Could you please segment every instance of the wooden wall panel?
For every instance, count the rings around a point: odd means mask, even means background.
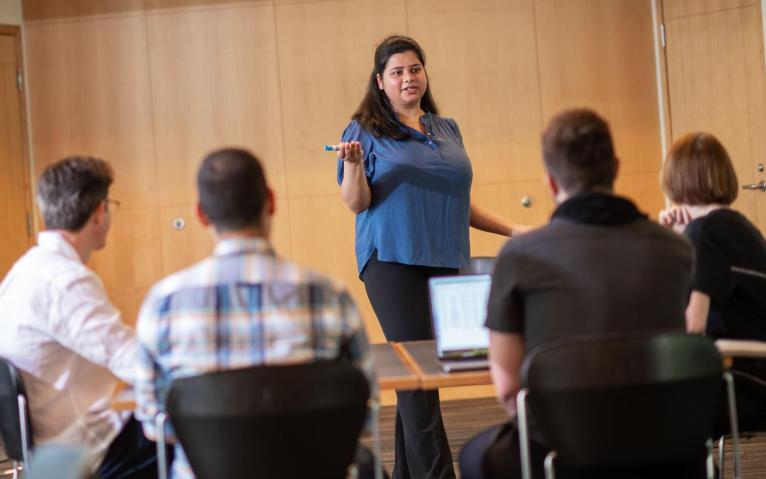
[[[763,159],[766,138],[763,134],[763,93],[757,90],[766,88],[762,73],[758,74],[754,70],[764,67],[762,53],[745,47],[748,27],[760,33],[760,19],[752,6],[745,9],[732,9],[701,15],[697,15],[671,20],[666,23],[668,41],[667,56],[672,135],[674,141],[689,132],[706,131],[715,134],[728,150],[742,183],[753,182],[759,178],[754,170],[755,158]],[[734,205],[751,219],[755,218],[756,201],[762,197],[743,191]],[[745,11],[758,21],[742,21]],[[757,123],[751,123],[751,116],[760,119]]]
[[[540,226],[547,223],[553,208],[553,200],[541,173],[540,177],[535,180],[475,185],[473,189],[473,196],[482,205],[521,224]],[[508,239],[504,237],[481,232],[475,229],[471,229],[471,255],[476,256],[495,256]],[[523,206],[521,201],[525,196],[530,198],[532,206],[528,207]]]
[[[271,184],[279,191],[284,191],[284,168],[282,152],[282,135],[273,11],[269,4],[255,7],[222,8],[173,13],[149,13],[147,17],[149,50],[157,149],[159,180],[163,186],[160,192],[160,203],[164,206],[191,204],[196,200],[194,181],[197,169],[205,154],[222,146],[241,146],[255,151],[266,167]]]
[[[339,195],[335,171],[335,154],[321,151],[323,145],[336,143],[364,94],[373,64],[374,47],[388,34],[406,32],[404,0],[381,2],[373,0],[337,0],[305,3],[278,3],[276,7],[276,21],[287,176],[287,190],[290,197],[324,194]]]
[[[79,19],[90,16],[119,15],[138,12],[142,12],[144,5],[144,0],[23,0],[22,10],[25,23],[48,21],[55,21],[65,19]]]
[[[543,116],[546,123],[553,115],[567,108],[584,106],[594,109],[610,122],[622,175],[659,172],[661,160],[651,9],[650,1],[618,0],[537,0],[536,11]]]
[[[91,154],[105,158],[114,166],[116,178],[110,193],[127,208],[155,206],[158,187],[156,183],[150,88],[146,54],[145,29],[143,16],[130,15],[99,20],[27,25],[25,30],[29,77],[28,81],[36,175],[50,163],[70,154]]]
[[[158,10],[147,13],[148,39],[158,163],[159,202],[165,210],[174,208],[191,212],[197,199],[195,179],[200,162],[207,153],[222,147],[243,147],[254,152],[264,165],[269,183],[276,193],[280,206],[272,239],[278,248],[289,255],[290,249],[287,201],[281,201],[286,195],[282,138],[282,121],[277,66],[273,8],[270,4],[260,3],[251,5],[184,10]],[[170,221],[166,217],[162,229],[164,242],[200,244],[207,244],[206,233],[189,228],[179,232],[169,228]],[[165,264],[175,269],[185,261],[209,254],[209,249],[193,248],[189,251],[165,250],[176,259],[167,259]],[[194,217],[182,216],[187,223],[196,222]],[[167,2],[153,2],[157,5]]]
[[[407,15],[410,33],[426,49],[427,67],[433,92],[443,114],[457,119],[474,169],[474,185],[480,184],[538,179],[544,174],[539,153],[539,135],[542,123],[541,116],[534,13],[534,2],[530,0],[467,2],[463,0],[409,0]]]
[[[147,12],[158,10],[171,10],[188,11],[196,8],[207,9],[211,7],[226,7],[249,6],[260,4],[265,4],[270,5],[274,3],[272,0],[144,0],[144,5]]]
[[[663,0],[662,4],[665,20],[670,19],[715,12],[728,9],[740,7],[746,5],[755,5],[759,0]]]
[[[156,228],[160,231],[163,263],[163,274],[170,274],[188,267],[203,259],[212,253],[215,243],[211,232],[206,229],[197,218],[196,211],[196,205],[188,206],[173,206],[160,208],[159,222]],[[185,226],[181,230],[174,228],[174,221],[180,217],[184,220]]]

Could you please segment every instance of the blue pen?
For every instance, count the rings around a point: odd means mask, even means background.
[[[340,149],[340,147],[336,145],[326,145],[323,147],[324,151],[339,151]]]

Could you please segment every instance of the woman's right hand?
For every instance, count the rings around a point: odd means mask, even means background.
[[[362,159],[362,152],[361,143],[358,141],[353,141],[349,142],[342,142],[338,144],[339,149],[338,152],[338,158],[346,162],[353,164],[357,164],[361,163]]]
[[[338,143],[338,159],[343,160],[343,178],[341,184],[341,198],[351,211],[357,214],[367,209],[371,202],[371,192],[365,172],[362,159],[363,152],[359,141],[352,141]]]
[[[687,225],[692,221],[692,217],[688,209],[682,206],[671,206],[671,207],[661,210],[659,214],[659,223],[664,226],[668,227],[679,233],[683,233]]]

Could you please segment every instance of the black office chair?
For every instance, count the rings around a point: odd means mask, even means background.
[[[766,381],[744,372],[732,368],[730,371],[734,379],[735,387],[737,394],[743,394],[751,396],[750,402],[756,400],[755,397],[759,398],[761,403],[766,407]],[[754,418],[743,417],[740,411],[739,418],[740,422],[739,427],[739,434],[741,439],[749,439],[755,437],[763,438],[766,433],[766,423],[763,416],[756,418],[756,422],[749,422]],[[719,460],[718,464],[719,472],[719,477],[725,477],[725,446],[727,438],[732,436],[722,435],[718,441],[718,454]],[[734,477],[739,478],[742,474],[741,457],[738,456],[734,458]]]
[[[307,478],[340,479],[346,477],[349,465],[353,462],[359,436],[365,421],[370,390],[367,380],[362,372],[348,362],[338,360],[296,365],[257,367],[219,372],[179,379],[172,382],[165,404],[169,420],[197,478],[206,479],[249,477],[290,479]]]
[[[56,445],[42,445],[34,449],[26,479],[91,479],[89,457],[87,449],[83,447]]]
[[[675,335],[616,337],[577,340],[550,344],[536,349],[526,356],[522,369],[524,388],[517,397],[523,478],[531,479],[527,406],[552,450],[545,461],[546,478],[554,478],[554,465],[568,471],[615,471],[612,477],[620,477],[619,471],[631,467],[648,467],[693,461],[701,457],[707,446],[707,476],[713,478],[711,433],[716,403],[719,396],[723,364],[720,354],[712,341],[702,336]],[[732,385],[730,374],[726,373],[728,386]]]
[[[472,274],[491,274],[493,271],[496,257],[484,256],[477,256],[475,257],[471,257],[467,266],[460,268],[459,272],[461,275]]]
[[[0,429],[6,453],[13,460],[14,478],[18,477],[19,463],[22,463],[25,468],[29,468],[29,453],[33,446],[32,433],[27,403],[26,394],[21,376],[13,364],[5,358],[0,358]]]

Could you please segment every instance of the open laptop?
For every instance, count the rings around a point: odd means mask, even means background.
[[[429,292],[433,327],[436,345],[436,353],[443,370],[447,372],[453,371],[488,368],[487,356],[489,343],[489,332],[484,326],[491,279],[489,274],[433,277],[429,281]]]

